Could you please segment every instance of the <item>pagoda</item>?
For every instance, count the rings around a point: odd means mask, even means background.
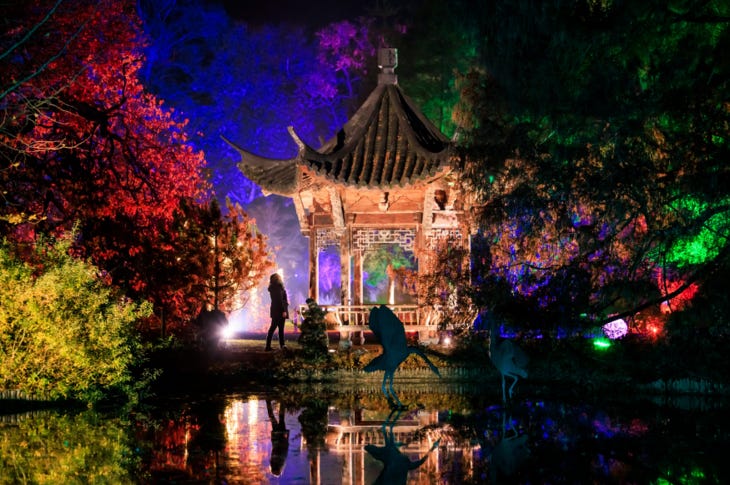
[[[302,234],[309,238],[309,295],[329,311],[331,318],[345,336],[363,331],[366,327],[369,310],[375,304],[388,304],[411,331],[418,331],[422,338],[433,335],[438,325],[438,309],[419,306],[417,291],[404,291],[397,266],[412,272],[412,276],[423,275],[431,266],[428,259],[439,240],[467,246],[474,227],[464,203],[469,194],[464,192],[455,160],[452,142],[435,127],[397,84],[397,49],[380,49],[378,53],[378,84],[363,104],[334,137],[318,148],[314,148],[302,140],[291,126],[289,131],[299,150],[292,159],[271,159],[255,155],[226,139],[240,154],[239,169],[251,180],[260,186],[265,195],[276,194],[292,199]],[[322,304],[321,279],[333,277],[331,268],[321,269],[321,254],[326,251],[338,258],[339,288],[335,296]],[[387,264],[387,288],[379,293],[373,291],[366,279],[376,272],[374,259],[382,266],[384,255],[398,254],[400,263]]]

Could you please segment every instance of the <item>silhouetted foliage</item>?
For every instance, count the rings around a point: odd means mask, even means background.
[[[692,297],[714,279],[730,253],[730,198],[727,163],[730,117],[725,96],[730,72],[724,58],[730,42],[727,7],[715,2],[682,6],[658,2],[527,2],[494,3],[480,23],[486,39],[480,46],[482,67],[468,72],[460,83],[462,98],[456,115],[466,172],[481,202],[481,244],[475,249],[478,306],[501,310],[504,317],[520,325],[547,327],[600,324],[619,317],[627,318],[633,330],[660,333],[666,317],[658,310],[690,311]]]

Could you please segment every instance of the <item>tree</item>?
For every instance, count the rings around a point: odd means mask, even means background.
[[[293,156],[297,149],[286,128],[293,125],[301,137],[317,145],[321,139],[327,139],[339,128],[362,94],[361,84],[367,69],[374,66],[375,42],[367,18],[331,23],[313,34],[303,28],[290,25],[250,25],[242,21],[233,22],[220,4],[186,0],[171,2],[139,2],[139,11],[146,32],[153,41],[146,47],[147,61],[142,70],[142,79],[147,88],[165,99],[191,120],[191,139],[195,146],[205,152],[210,163],[211,177],[222,205],[227,198],[246,207],[262,195],[260,189],[237,170],[238,154],[219,139],[223,135],[252,151],[267,156],[284,158]]]
[[[425,115],[447,136],[453,135],[455,127],[450,115],[459,98],[459,92],[455,85],[456,73],[466,71],[478,61],[480,32],[479,24],[486,9],[486,2],[478,2],[463,0],[444,2],[436,0],[429,0],[414,4],[404,23],[408,28],[402,28],[405,32],[393,47],[399,47],[400,64],[397,70],[399,81],[403,86],[406,93],[415,100]]]
[[[176,227],[180,238],[180,256],[195,268],[190,274],[190,285],[188,294],[193,295],[206,306],[227,311],[237,310],[245,306],[247,293],[254,289],[274,265],[266,244],[266,236],[257,230],[254,220],[237,204],[228,203],[226,213],[222,214],[217,202],[214,198],[208,205],[187,205]]]
[[[472,328],[476,313],[472,299],[473,293],[468,290],[471,280],[469,249],[458,238],[446,237],[435,241],[435,247],[419,256],[419,264],[421,272],[417,279],[418,300],[422,310],[429,317],[437,316],[439,327],[443,329],[450,329],[456,334],[468,333]]]
[[[343,107],[352,112],[357,108],[356,104],[364,90],[359,88],[365,84],[363,78],[373,66],[376,55],[377,40],[372,39],[376,35],[371,31],[372,19],[359,18],[352,22],[347,20],[330,24],[319,30],[315,34],[317,41],[317,65],[305,79],[302,88],[305,94],[304,103],[309,107],[321,105],[329,108],[331,115],[329,126],[338,128],[347,121],[346,113],[339,112]]]
[[[86,2],[58,3],[49,10],[45,1],[27,6],[26,16],[12,19],[18,24],[4,35],[4,45],[21,43],[21,47],[4,49],[2,76],[4,117],[0,136],[3,157],[9,168],[2,172],[5,198],[3,219],[11,220],[15,208],[35,217],[41,229],[69,226],[79,219],[131,217],[142,231],[154,231],[157,221],[170,221],[180,197],[197,195],[203,185],[200,170],[203,164],[202,154],[193,152],[186,140],[183,123],[176,122],[158,99],[145,92],[137,77],[142,60],[140,31],[130,5],[117,2]],[[45,20],[31,20],[48,11],[51,16]],[[25,28],[28,17],[33,28]]]
[[[300,326],[300,334],[298,341],[302,348],[302,354],[304,359],[309,362],[321,362],[329,359],[328,348],[329,342],[327,332],[325,318],[325,312],[313,299],[309,298],[306,300],[307,308],[303,313],[304,318]]]
[[[158,276],[149,272],[150,267],[170,267],[172,243],[166,239],[182,199],[204,199],[207,187],[203,177],[204,155],[193,150],[187,139],[185,121],[176,121],[172,111],[164,108],[162,102],[145,90],[137,78],[144,61],[144,41],[132,2],[37,2],[17,7],[8,18],[11,26],[2,36],[0,87],[4,96],[0,100],[3,115],[0,130],[0,155],[3,160],[0,181],[5,202],[0,210],[1,231],[19,241],[32,241],[36,234],[62,232],[78,222],[79,231],[75,243],[76,255],[91,258],[116,285],[142,299],[154,294],[156,301],[174,302],[179,295],[163,294],[167,289],[153,286],[160,283]]]
[[[658,308],[687,309],[687,296],[707,287],[727,264],[730,223],[727,158],[730,115],[725,97],[730,79],[724,53],[730,42],[727,7],[719,2],[678,3],[556,2],[518,2],[495,5],[482,26],[488,41],[481,47],[486,70],[471,81],[471,89],[465,89],[464,101],[475,110],[462,139],[471,180],[483,203],[483,253],[478,254],[481,304],[509,312],[514,319],[537,321],[537,312],[557,324],[600,324],[619,317],[630,318],[637,329],[661,326]],[[481,102],[498,94],[498,104]],[[493,136],[482,136],[491,126]]]

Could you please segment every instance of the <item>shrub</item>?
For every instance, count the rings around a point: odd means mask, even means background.
[[[301,332],[298,341],[302,348],[302,355],[305,360],[312,362],[320,362],[328,359],[328,348],[329,342],[326,329],[325,314],[324,310],[312,299],[307,299],[308,309],[303,312],[304,319],[300,327]]]
[[[18,390],[30,397],[53,399],[77,399],[89,402],[97,401],[110,391],[131,393],[133,384],[131,369],[137,362],[140,345],[134,329],[134,321],[151,313],[150,305],[130,302],[103,282],[94,266],[69,256],[70,236],[53,243],[40,244],[34,267],[16,258],[7,242],[0,243],[0,360],[0,390]]]

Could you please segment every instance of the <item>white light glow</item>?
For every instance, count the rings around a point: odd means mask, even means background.
[[[247,419],[247,425],[255,425],[258,421],[258,411],[259,401],[256,396],[250,396],[247,405],[248,414]]]
[[[221,331],[221,337],[226,340],[232,338],[235,333],[235,329],[233,327],[230,323],[224,327]]]
[[[619,318],[619,319],[611,321],[605,324],[602,328],[606,336],[610,339],[616,339],[620,338],[624,336],[628,333],[628,325],[624,320]]]

